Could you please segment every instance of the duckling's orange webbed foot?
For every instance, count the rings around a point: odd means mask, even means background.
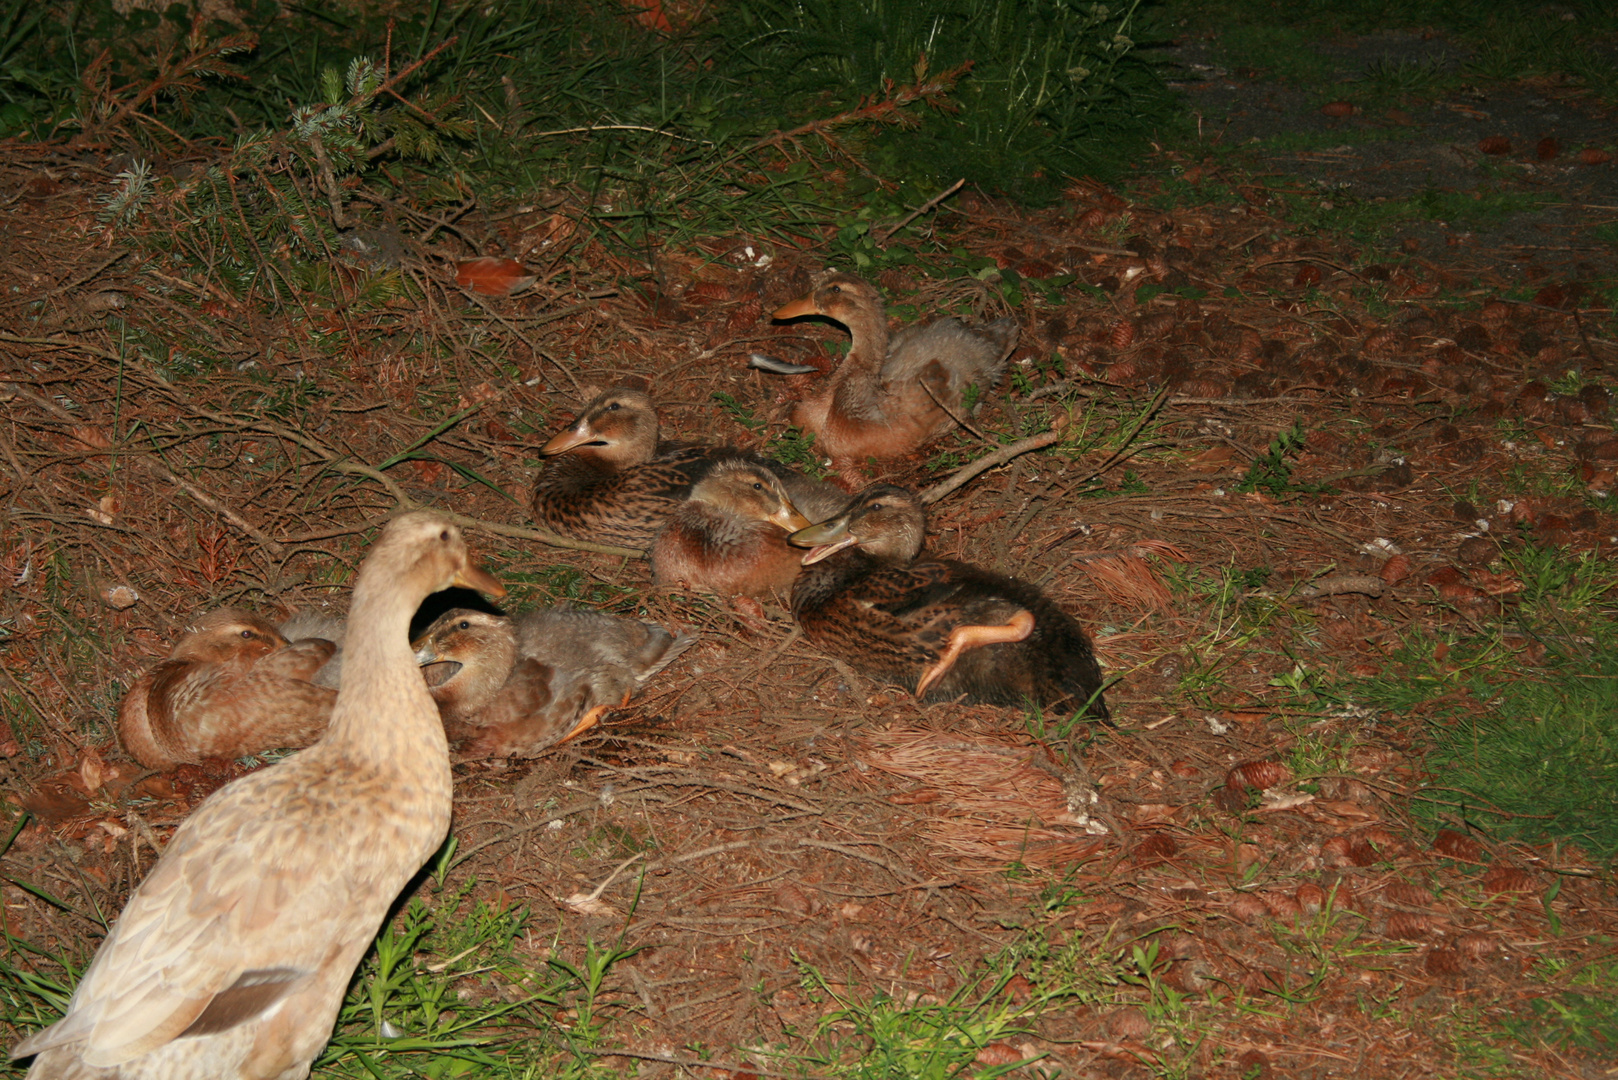
[[[1033,615],[1027,611],[1021,611],[1004,625],[969,625],[957,627],[951,634],[948,646],[938,660],[924,670],[915,692],[916,698],[921,698],[949,672],[962,653],[970,649],[989,644],[1022,641],[1031,636],[1035,623]]]
[[[590,709],[569,732],[558,741],[557,745],[567,742],[598,724],[602,717],[608,712],[615,708],[622,708],[628,705],[634,691],[626,691],[621,702],[616,705],[604,704]]]

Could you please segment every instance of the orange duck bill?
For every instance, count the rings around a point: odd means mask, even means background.
[[[605,440],[598,439],[587,424],[581,423],[553,437],[540,448],[541,456],[557,456],[582,446],[591,444],[606,445]]]
[[[824,314],[815,303],[812,295],[795,300],[779,308],[772,313],[772,320],[783,321],[813,315],[820,315]]]
[[[457,571],[452,581],[453,586],[475,590],[496,598],[505,597],[507,589],[491,574],[479,566],[468,564]]]

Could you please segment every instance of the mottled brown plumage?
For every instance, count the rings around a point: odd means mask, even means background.
[[[582,610],[555,609],[526,612],[511,618],[458,608],[443,614],[416,640],[416,656],[433,688],[448,738],[463,759],[534,756],[589,729],[609,710],[627,704],[648,682],[697,640],[690,635],[672,635],[654,624]]]
[[[408,644],[409,619],[427,594],[457,584],[499,593],[498,583],[471,564],[458,530],[435,513],[404,514],[385,528],[358,572],[351,611],[344,678],[326,735],[309,749],[227,785],[196,808],[128,902],[81,980],[61,1021],[14,1046],[12,1057],[36,1056],[29,1077],[68,1080],[301,1080],[330,1036],[344,991],[399,891],[443,842],[451,815],[451,775],[444,731]]]
[[[661,585],[676,585],[728,595],[759,597],[790,586],[801,568],[802,551],[786,544],[787,534],[812,524],[796,509],[781,483],[769,469],[742,461],[721,462],[693,488],[689,500],[674,511],[657,536],[649,554],[654,582]]]
[[[587,404],[574,425],[545,443],[540,453],[553,458],[535,482],[533,510],[535,519],[561,535],[645,550],[650,547],[661,525],[688,497],[692,489],[719,461],[738,460],[765,465],[780,478],[802,510],[814,520],[816,511],[832,514],[848,500],[846,495],[829,485],[803,477],[782,465],[730,447],[709,447],[660,442],[658,416],[649,396],[635,391],[612,389]]]
[[[309,682],[336,649],[330,642],[307,640],[291,643],[269,622],[251,612],[227,607],[202,616],[179,638],[168,659],[154,666],[134,683],[119,709],[118,734],[124,749],[146,767],[164,769],[209,758],[236,758],[273,749],[306,747],[326,729],[336,692]]]
[[[860,493],[842,516],[792,535],[791,542],[811,549],[792,595],[793,610],[809,640],[858,669],[902,686],[930,701],[954,700],[1018,706],[1030,703],[1106,719],[1109,713],[1101,695],[1103,680],[1089,641],[1079,624],[1031,584],[953,560],[918,558],[925,532],[925,517],[916,495],[893,485],[876,485]]]
[[[972,411],[966,400],[971,386],[980,398],[995,387],[1017,342],[1019,327],[1012,317],[971,328],[948,316],[908,325],[890,334],[882,295],[873,285],[853,275],[833,272],[817,279],[810,294],[773,312],[777,321],[815,315],[839,321],[851,332],[850,352],[814,394],[796,405],[792,422],[816,435],[816,446],[843,469],[867,458],[887,459],[903,456],[956,427],[956,418]]]

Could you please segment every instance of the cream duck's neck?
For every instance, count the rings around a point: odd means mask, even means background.
[[[418,590],[401,589],[395,580],[368,580],[362,569],[361,579],[356,585],[348,624],[342,686],[336,701],[328,731],[320,745],[336,748],[353,759],[401,763],[420,753],[447,754],[447,744],[436,706],[419,671],[408,637],[410,621],[422,598]]]

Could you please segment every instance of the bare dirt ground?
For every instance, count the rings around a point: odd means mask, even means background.
[[[1003,278],[879,274],[894,302],[1023,320],[1016,381],[992,394],[976,426],[1015,437],[1069,419],[1070,441],[988,473],[933,507],[931,549],[1036,580],[1094,631],[1118,727],[1072,731],[1004,709],[927,706],[864,680],[805,645],[778,604],[761,619],[706,598],[652,590],[644,563],[546,546],[524,535],[526,492],[541,444],[593,388],[641,378],[660,402],[669,434],[757,445],[781,433],[785,402],[809,382],[747,371],[748,350],[831,357],[837,330],[771,326],[765,313],[801,292],[823,255],[733,236],[645,265],[587,246],[547,264],[545,241],[567,244],[567,224],[543,210],[490,215],[487,238],[553,272],[529,295],[491,301],[459,292],[440,263],[406,265],[421,295],[380,305],[256,307],[122,244],[93,217],[109,170],[93,157],[12,145],[0,155],[0,363],[5,383],[0,539],[4,785],[10,822],[31,816],[4,856],[7,932],[46,949],[87,949],[188,808],[242,765],[145,776],[110,740],[118,695],[196,610],[235,601],[273,612],[340,602],[364,532],[405,497],[489,523],[470,536],[522,605],[568,598],[702,632],[703,643],[597,732],[538,761],[460,768],[451,887],[475,874],[474,900],[533,909],[519,953],[579,959],[588,940],[641,947],[611,969],[606,1066],[656,1075],[789,1071],[753,1048],[800,1045],[833,1004],[802,978],[809,965],[839,994],[945,1001],[989,958],[1017,972],[998,993],[1013,1001],[1033,986],[1007,947],[1092,948],[1111,995],[1050,1012],[995,1051],[1038,1060],[1022,1075],[1403,1076],[1465,1072],[1469,1033],[1493,1029],[1547,989],[1531,972],[1547,956],[1581,964],[1586,937],[1618,933],[1614,891],[1576,850],[1511,846],[1412,823],[1425,743],[1421,716],[1303,707],[1286,682],[1300,666],[1325,683],[1377,678],[1409,630],[1493,618],[1519,586],[1496,560],[1498,541],[1609,550],[1618,522],[1585,495],[1610,487],[1618,457],[1601,380],[1618,358],[1593,280],[1550,276],[1525,300],[1516,263],[1480,251],[1373,263],[1292,234],[1256,185],[1236,205],[1161,209],[1152,180],[1130,191],[1081,186],[1041,214],[967,197],[938,225],[950,242],[1031,280],[1076,276],[1048,302],[1031,286],[1009,307]],[[921,486],[986,448],[965,432],[873,477]],[[1589,1053],[1515,1044],[1503,1060],[1525,1075],[1608,1076]],[[1277,435],[1297,424],[1305,441],[1270,486],[1238,491]],[[1300,743],[1341,751],[1336,764],[1301,787],[1287,763]],[[1184,998],[1204,1037],[1177,1042],[1159,1007],[1165,988]],[[1118,982],[1131,946],[1156,942],[1155,988]]]

